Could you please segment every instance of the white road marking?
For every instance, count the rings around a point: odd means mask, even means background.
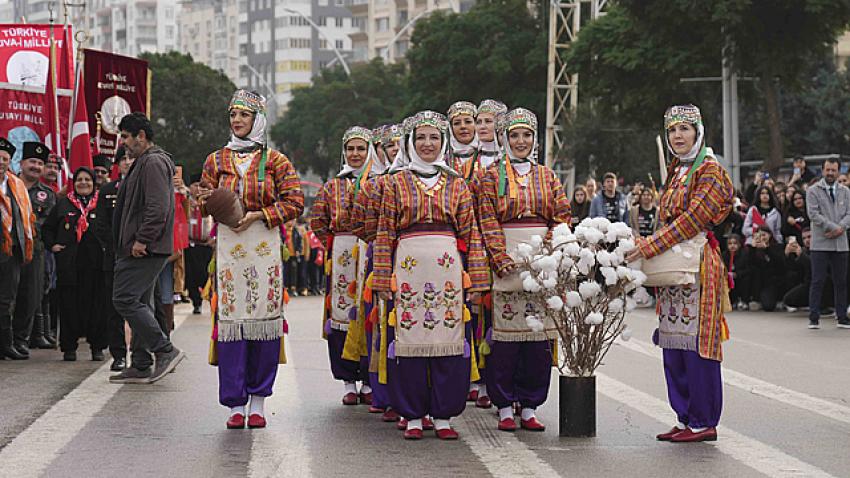
[[[496,430],[496,419],[490,411],[479,413],[471,413],[467,412],[451,421],[457,430],[461,439],[473,452],[494,478],[532,477],[555,478],[561,476],[548,464],[514,435]]]
[[[69,393],[56,403],[0,451],[0,468],[5,476],[13,476],[20,478],[39,477],[60,454],[62,450],[103,408],[123,386],[108,383],[108,378],[112,373],[109,369],[111,363],[107,361]],[[180,326],[190,313],[175,317],[175,332]]]
[[[276,391],[284,392],[274,394],[265,401],[266,417],[278,417],[265,429],[251,431],[253,438],[248,471],[248,478],[285,477],[301,478],[313,476],[311,468],[311,453],[308,445],[310,441],[304,433],[304,427],[288,426],[280,422],[286,420],[287,412],[296,409],[294,403],[298,396],[298,388],[293,350],[287,336],[287,364],[279,368],[275,383]]]
[[[830,474],[821,469],[797,459],[773,447],[725,427],[719,429],[719,440],[711,444],[724,454],[728,455],[755,470],[768,476],[777,478],[794,477],[831,478]],[[669,424],[673,418],[672,411],[667,403],[605,375],[597,373],[598,391],[609,398],[634,409],[662,423]],[[690,446],[673,444],[659,444],[659,446]]]
[[[724,383],[751,393],[811,412],[832,420],[839,421],[850,425],[850,407],[845,406],[800,392],[793,390],[723,367],[722,374]],[[661,360],[661,350],[649,343],[633,339],[627,342],[619,340],[615,344],[632,351]]]

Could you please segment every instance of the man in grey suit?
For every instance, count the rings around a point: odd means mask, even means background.
[[[839,160],[827,159],[823,166],[823,178],[807,189],[807,210],[811,222],[812,240],[810,251],[812,274],[812,280],[809,295],[809,329],[820,329],[819,321],[821,297],[828,270],[831,269],[835,298],[835,310],[839,328],[850,329],[850,321],[847,317],[847,287],[848,241],[846,232],[850,226],[850,189],[837,182],[840,166]]]

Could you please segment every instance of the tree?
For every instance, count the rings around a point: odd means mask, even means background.
[[[758,89],[753,92],[763,104],[759,121],[764,122],[768,155],[764,165],[771,170],[782,164],[783,148],[779,94],[782,85],[789,91],[800,87],[800,74],[811,57],[820,56],[835,40],[837,34],[845,28],[850,20],[850,0],[824,1],[816,0],[721,0],[710,2],[695,0],[621,0],[610,8],[608,15],[586,26],[568,57],[572,69],[585,78],[592,77],[592,82],[584,81],[581,87],[603,101],[612,101],[623,117],[640,123],[640,111],[658,110],[682,97],[668,92],[687,92],[689,87],[677,83],[682,76],[716,76],[720,72],[722,47],[728,45],[726,54],[733,69],[743,76],[756,76]],[[761,138],[741,138],[747,141],[761,142]]]
[[[526,0],[484,0],[477,3],[469,12],[462,14],[438,12],[418,21],[411,39],[412,46],[407,54],[410,70],[410,110],[432,109],[443,113],[454,101],[465,100],[477,102],[485,98],[493,98],[504,102],[511,107],[523,106],[537,113],[541,127],[545,127],[545,114],[548,22],[533,18]]]
[[[155,142],[171,153],[175,161],[184,165],[186,171],[199,172],[207,155],[225,144],[229,134],[229,125],[227,111],[230,99],[236,87],[224,74],[194,61],[191,56],[173,52],[162,54],[145,53],[140,57],[148,61],[152,74],[151,97],[151,118],[155,131]]]
[[[381,59],[375,59],[368,63],[353,66],[349,79],[341,68],[323,69],[311,86],[294,90],[292,99],[285,114],[272,129],[271,137],[289,156],[298,169],[304,171],[309,170],[326,179],[340,168],[341,138],[347,128],[356,125],[372,128],[376,125],[399,122],[405,117],[405,104],[407,100],[405,70],[403,65],[385,65]]]

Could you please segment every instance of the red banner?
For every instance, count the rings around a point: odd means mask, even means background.
[[[63,138],[62,144],[67,144],[68,123],[70,116],[73,81],[73,56],[71,27],[52,26],[52,35],[50,25],[20,25],[0,24],[0,136],[8,138],[18,149],[10,164],[13,171],[18,171],[23,142],[30,141],[40,141],[49,145],[53,143],[48,136],[52,130],[48,97],[46,90],[50,60],[50,50],[51,40],[55,43],[56,73],[58,92],[58,111],[60,131]],[[64,157],[66,152],[56,152]]]
[[[101,153],[112,155],[117,147],[118,124],[123,116],[131,112],[142,111],[149,115],[148,108],[148,65],[146,61],[99,51],[86,49],[84,55],[85,98],[89,117],[89,131],[96,139],[96,146]]]

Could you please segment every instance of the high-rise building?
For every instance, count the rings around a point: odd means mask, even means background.
[[[241,60],[238,85],[251,88],[273,98],[269,104],[272,115],[278,116],[284,112],[294,89],[310,85],[312,77],[323,68],[338,63],[337,53],[347,61],[351,61],[351,39],[348,35],[356,29],[352,26],[351,12],[345,7],[343,0],[240,0],[239,10],[240,19],[239,50],[237,54]]]
[[[367,61],[372,58],[382,57],[390,63],[403,58],[410,44],[410,38],[417,21],[436,10],[450,10],[456,12],[467,12],[474,4],[474,0],[347,0],[348,7],[354,17],[355,31],[351,34],[355,61]]]
[[[78,9],[71,12],[72,23],[77,30],[85,28],[89,36],[86,46],[96,49],[135,57],[144,52],[165,52],[178,49],[178,32],[177,19],[181,5],[175,0],[86,0],[84,9]]]
[[[239,83],[239,66],[241,61],[238,56],[239,40],[239,0],[195,0],[184,3],[178,21],[180,36],[179,50],[192,56],[194,60],[205,64],[214,69],[221,71],[235,83]]]

